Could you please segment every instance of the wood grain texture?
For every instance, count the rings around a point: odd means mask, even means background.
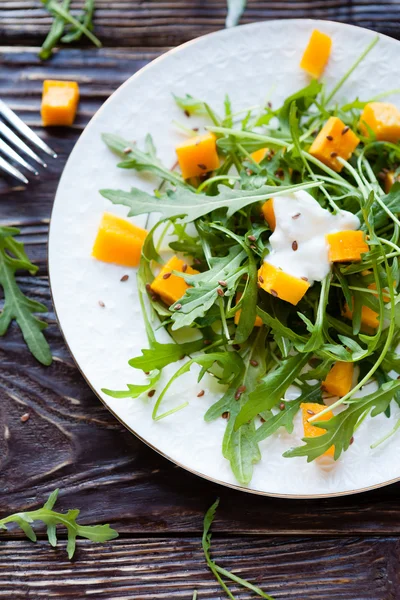
[[[74,600],[88,596],[97,599],[127,600],[174,599],[190,600],[195,588],[201,600],[216,600],[223,597],[222,592],[205,565],[199,538],[183,537],[167,539],[154,537],[115,541],[104,546],[95,546],[85,542],[79,542],[75,560],[72,564],[66,558],[64,542],[54,551],[44,541],[36,544],[11,541],[0,544],[0,598],[42,599],[67,598]],[[213,556],[218,564],[257,585],[278,600],[398,600],[400,582],[397,568],[400,548],[397,538],[378,539],[374,538],[320,539],[317,544],[311,539],[255,538],[250,536],[244,539],[222,537],[213,539]],[[231,586],[237,600],[251,600],[255,595]]]
[[[226,14],[226,0],[189,1],[185,0],[119,0],[113,3],[106,0],[97,0],[96,23],[96,33],[105,45],[135,47],[175,45],[216,30],[223,28]],[[395,37],[399,35],[398,21],[400,14],[400,7],[398,1],[377,2],[341,0],[291,0],[283,2],[276,0],[249,0],[247,9],[241,22],[245,23],[263,20],[289,18],[305,18],[324,19],[340,21],[377,30]],[[41,43],[47,32],[51,19],[38,0],[3,0],[0,4],[0,39],[7,40],[11,43],[34,44]],[[82,7],[82,1],[74,1],[71,6]]]
[[[45,65],[37,59],[37,49],[26,46],[40,44],[51,21],[38,0],[0,0],[0,96],[58,152],[59,156],[26,191],[0,179],[0,223],[19,226],[30,257],[40,268],[36,278],[21,274],[19,281],[26,294],[47,304],[47,334],[54,356],[54,364],[47,369],[37,364],[27,351],[15,324],[0,342],[0,515],[40,506],[54,488],[61,487],[58,509],[81,508],[81,523],[111,523],[123,537],[101,547],[81,540],[73,563],[66,560],[65,541],[54,551],[43,537],[35,546],[16,530],[0,533],[0,598],[43,599],[58,598],[133,599],[180,598],[190,600],[196,587],[200,600],[222,598],[221,592],[206,568],[200,545],[203,514],[218,495],[222,499],[215,522],[214,555],[220,564],[253,581],[280,600],[396,600],[400,598],[399,559],[400,510],[398,500],[400,484],[358,496],[328,500],[288,501],[245,495],[202,480],[174,466],[126,431],[99,402],[78,372],[60,334],[53,311],[47,276],[46,246],[50,214],[57,183],[69,153],[89,119],[114,89],[145,64],[173,45],[222,27],[225,14],[225,1],[170,1],[97,0],[96,30],[107,47],[100,50],[62,49]],[[400,38],[398,1],[382,5],[332,0],[276,2],[250,0],[243,22],[291,16],[334,19],[368,26]],[[41,129],[39,112],[43,78],[74,79],[80,82],[81,100],[78,118],[72,129]],[[237,599],[250,599],[249,593],[237,593]],[[21,415],[30,414],[29,420],[21,423]]]
[[[97,51],[63,50],[45,71],[32,51],[11,51],[6,49],[0,52],[0,89],[5,91],[8,103],[58,151],[59,159],[51,163],[49,171],[27,190],[8,191],[4,183],[0,190],[1,222],[21,227],[21,233],[29,254],[40,269],[38,277],[21,276],[19,280],[24,291],[49,306],[47,335],[55,358],[54,364],[47,369],[38,365],[26,350],[17,327],[13,326],[9,335],[0,339],[0,504],[3,513],[40,505],[54,487],[61,487],[60,504],[64,509],[75,507],[83,508],[83,517],[94,522],[111,522],[123,533],[174,532],[200,532],[204,512],[217,496],[221,495],[221,508],[215,522],[218,531],[284,534],[311,534],[392,533],[400,531],[400,511],[397,500],[399,485],[362,496],[330,500],[287,502],[281,500],[243,495],[204,481],[176,467],[152,451],[128,432],[113,418],[92,393],[75,367],[63,341],[53,313],[47,277],[46,248],[49,218],[57,183],[67,157],[82,129],[94,112],[116,86],[158,53],[110,49]],[[42,80],[48,72],[56,68],[57,77],[78,77],[81,84],[82,97],[77,125],[71,130],[49,129],[44,132],[40,125],[38,113]],[[30,420],[21,424],[20,417],[28,411]]]

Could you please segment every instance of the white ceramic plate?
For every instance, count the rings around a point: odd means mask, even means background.
[[[333,37],[333,51],[324,75],[331,87],[376,35],[370,31],[338,23],[306,20],[290,20],[254,24],[223,31],[203,37],[166,54],[136,74],[115,92],[91,121],[72,152],[59,184],[52,217],[49,246],[49,265],[53,297],[60,325],[73,356],[88,382],[104,403],[125,426],[159,452],[184,468],[225,485],[237,486],[228,463],[221,455],[221,443],[226,423],[222,418],[206,425],[203,414],[220,394],[211,380],[197,385],[194,372],[181,378],[166,400],[165,409],[189,400],[188,408],[158,422],[151,421],[151,409],[156,398],[114,400],[102,393],[101,388],[126,389],[126,383],[141,383],[141,374],[128,366],[128,359],[139,354],[147,345],[133,270],[97,262],[91,258],[91,249],[102,213],[106,210],[125,215],[127,209],[114,207],[97,193],[100,188],[130,188],[133,184],[150,191],[154,188],[154,180],[116,168],[116,158],[99,139],[102,132],[116,133],[141,145],[147,132],[152,134],[161,160],[170,167],[175,161],[174,147],[183,137],[170,122],[185,119],[172,100],[171,92],[181,95],[188,93],[205,99],[221,111],[225,92],[230,94],[236,110],[265,101],[267,94],[275,106],[287,96],[307,84],[309,78],[299,67],[300,58],[312,30],[318,28]],[[301,427],[298,421],[293,437],[280,432],[261,443],[262,459],[255,467],[252,482],[246,490],[270,495],[305,497],[346,494],[386,484],[400,477],[400,435],[371,451],[370,444],[391,428],[400,411],[395,409],[390,420],[382,416],[366,420],[357,432],[354,444],[331,469],[324,469],[315,462],[307,464],[305,458],[283,459],[282,452],[300,441]],[[400,78],[399,43],[382,35],[379,42],[341,91],[342,99],[367,99],[380,92],[392,89]],[[120,277],[130,273],[129,281],[121,284]],[[205,396],[197,398],[199,389],[205,389]],[[135,222],[144,226],[145,218],[137,218]],[[198,122],[191,118],[190,126]]]

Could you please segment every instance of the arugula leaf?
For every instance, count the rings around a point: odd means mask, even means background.
[[[306,325],[308,330],[312,334],[305,344],[301,349],[302,352],[315,352],[323,346],[325,339],[324,329],[327,325],[326,320],[326,311],[328,300],[331,274],[330,274],[322,281],[320,296],[315,324],[312,324],[302,313],[298,312],[298,316],[303,320]]]
[[[52,55],[52,51],[59,41],[64,31],[65,25],[65,21],[63,17],[57,15],[54,18],[52,25],[48,34],[45,40],[42,45],[41,49],[39,53],[39,58],[42,60],[46,60]],[[69,9],[70,3],[71,0],[63,0],[61,7],[66,11],[70,10]]]
[[[203,524],[202,547],[207,564],[214,576],[224,591],[231,600],[236,600],[227,586],[222,579],[221,575],[227,578],[243,587],[252,591],[265,600],[274,600],[272,597],[263,592],[260,588],[219,566],[212,560],[210,555],[211,545],[211,535],[210,531],[219,503],[219,498],[214,503],[208,510],[205,515]]]
[[[244,11],[246,6],[247,0],[227,0],[228,11],[225,24],[226,28],[230,28],[237,25]]]
[[[67,550],[69,559],[72,559],[75,551],[76,537],[82,537],[98,543],[103,543],[118,537],[118,533],[108,525],[84,526],[76,522],[80,512],[79,510],[70,510],[66,513],[59,513],[52,510],[58,495],[59,489],[55,489],[52,493],[47,501],[42,508],[31,511],[25,511],[13,514],[0,520],[0,529],[8,530],[8,523],[16,523],[24,532],[31,541],[36,541],[36,535],[31,526],[34,521],[42,521],[47,527],[48,538],[51,545],[55,547],[57,543],[56,530],[57,525],[61,525],[67,529],[68,537]]]
[[[42,3],[46,8],[55,18],[59,18],[63,20],[65,24],[68,23],[78,32],[86,36],[96,47],[101,48],[102,46],[100,41],[90,30],[86,25],[87,24],[81,22],[72,15],[69,10],[64,4],[60,4],[55,0],[41,0]],[[50,51],[51,52],[52,47],[50,42],[53,42],[53,48],[59,39],[55,40],[54,31],[53,32],[53,37],[47,40],[45,56],[47,59],[46,53]],[[58,33],[59,29],[57,28],[56,32]],[[58,28],[61,22],[59,21]]]
[[[311,438],[303,438],[305,445],[290,450],[284,453],[283,457],[288,457],[307,456],[307,463],[324,454],[333,444],[335,446],[334,459],[337,460],[343,451],[347,450],[350,444],[357,425],[368,413],[372,418],[386,410],[390,402],[393,397],[393,393],[400,388],[400,381],[394,380],[384,384],[376,391],[368,395],[361,398],[354,399],[350,405],[344,411],[327,421],[313,422],[313,425],[328,430],[319,437]]]
[[[235,429],[237,429],[259,414],[274,407],[283,397],[287,389],[298,375],[311,357],[311,354],[297,354],[281,362],[281,366],[267,374],[250,394],[247,402],[241,409],[235,423]]]
[[[84,12],[78,19],[89,31],[93,31],[94,27],[93,24],[93,20],[95,8],[95,0],[86,0],[84,6]],[[81,29],[75,29],[64,35],[61,39],[61,43],[69,43],[77,41],[81,39],[84,33]]]
[[[293,420],[299,410],[302,403],[315,403],[322,402],[321,385],[318,383],[312,386],[305,384],[302,387],[302,392],[299,397],[293,400],[284,402],[284,409],[279,411],[278,413],[270,416],[257,430],[254,437],[254,441],[259,442],[274,434],[280,427],[285,427],[286,431],[290,434],[293,432],[294,426]]]
[[[292,104],[296,103],[297,108],[300,113],[306,112],[315,101],[322,88],[322,84],[316,79],[312,79],[312,81],[305,87],[287,98],[279,111],[278,116],[281,128],[284,133],[290,133],[290,112]]]
[[[174,330],[191,325],[194,320],[205,315],[205,314],[219,297],[218,293],[218,289],[222,289],[225,294],[229,293],[235,286],[237,280],[247,272],[247,267],[239,267],[246,256],[245,252],[241,250],[240,246],[234,246],[229,252],[226,257],[213,257],[209,259],[210,269],[202,273],[194,275],[187,275],[183,278],[190,285],[183,297],[173,304],[170,308],[173,312],[172,319],[173,323],[172,328]],[[221,287],[220,281],[224,281],[224,288]],[[177,306],[180,306],[179,310],[175,310]]]
[[[161,374],[161,369],[154,376],[150,378],[149,383],[141,385],[127,384],[128,390],[118,391],[102,388],[102,392],[114,398],[137,398],[141,395],[153,388],[155,384],[159,381]]]
[[[178,107],[184,111],[190,114],[205,114],[206,112],[205,105],[204,101],[195,98],[189,94],[187,94],[183,97],[180,97],[174,94],[173,93],[173,97]]]
[[[161,214],[162,218],[181,217],[190,222],[219,209],[227,209],[227,217],[231,216],[238,211],[251,204],[267,200],[273,194],[275,198],[281,195],[298,191],[311,189],[320,186],[320,182],[310,182],[302,184],[276,187],[272,186],[264,186],[255,191],[246,191],[234,189],[222,185],[218,186],[219,195],[209,196],[193,192],[189,189],[181,187],[174,191],[168,190],[166,194],[159,197],[153,196],[137,188],[132,188],[130,192],[121,190],[103,189],[99,193],[114,204],[124,205],[130,208],[128,216],[133,216],[155,212]]]
[[[247,423],[236,431],[234,427],[236,418],[241,408],[246,402],[248,395],[256,388],[259,378],[265,374],[266,366],[266,350],[265,346],[267,334],[266,328],[261,328],[248,352],[244,362],[244,372],[240,374],[241,378],[240,385],[234,391],[234,395],[230,394],[230,404],[227,409],[229,416],[223,442],[223,456],[229,460],[236,479],[243,485],[248,485],[252,478],[254,465],[262,458],[255,436],[255,426],[254,421]],[[238,390],[244,390],[239,395]]]
[[[177,344],[178,343],[171,343],[163,344],[156,341],[153,342],[150,349],[142,349],[142,356],[133,358],[129,361],[129,365],[136,369],[140,369],[146,372],[163,369],[166,366],[181,359],[182,357],[187,356],[204,349],[204,339],[195,340],[195,341]]]
[[[167,169],[156,156],[154,145],[151,137],[148,133],[145,140],[145,151],[139,150],[134,143],[128,141],[117,135],[111,134],[102,134],[102,139],[108,147],[111,150],[125,159],[116,166],[121,168],[130,169],[134,169],[138,171],[150,172],[166,181],[170,182],[174,185],[185,185],[181,176]],[[145,192],[141,192],[144,198],[147,196],[153,200],[155,199]],[[104,193],[108,190],[100,190],[101,194],[107,197]],[[137,189],[133,188],[132,192]]]
[[[37,267],[31,263],[25,251],[22,243],[14,239],[20,233],[18,229],[0,226],[0,285],[3,289],[4,295],[4,305],[0,317],[0,336],[4,335],[7,331],[11,322],[15,319],[19,326],[29,350],[38,361],[47,366],[51,364],[52,358],[49,346],[42,332],[47,327],[46,323],[35,317],[33,313],[47,313],[47,306],[30,299],[24,295],[18,286],[15,277],[16,271],[25,270],[34,275],[37,271]]]

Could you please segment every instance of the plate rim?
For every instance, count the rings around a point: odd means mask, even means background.
[[[316,494],[286,494],[259,490],[220,480],[200,472],[177,461],[145,439],[117,415],[96,390],[89,380],[72,351],[58,315],[51,282],[50,236],[55,204],[64,173],[73,153],[92,123],[121,90],[145,71],[151,68],[154,63],[158,63],[183,49],[195,44],[202,39],[218,35],[228,35],[232,31],[243,28],[249,28],[281,22],[294,22],[316,24],[328,23],[341,28],[347,28],[370,32],[381,38],[387,39],[400,45],[400,41],[385,34],[363,27],[347,23],[325,19],[297,18],[295,19],[275,19],[251,22],[228,29],[221,29],[196,37],[168,50],[145,65],[129,77],[108,97],[94,114],[86,125],[71,151],[65,164],[57,186],[50,215],[47,249],[47,258],[48,276],[50,295],[54,312],[62,337],[76,367],[91,390],[104,406],[126,429],[143,443],[161,456],[180,468],[209,482],[241,492],[254,495],[289,500],[306,500],[343,497],[373,491],[400,482],[400,475],[387,481],[364,487],[346,491]]]

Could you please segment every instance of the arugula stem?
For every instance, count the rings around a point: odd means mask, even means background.
[[[77,30],[82,32],[96,47],[101,48],[102,44],[98,38],[86,27],[72,15],[54,0],[41,0],[48,10],[61,17],[68,23],[74,26]]]
[[[357,59],[350,68],[343,76],[334,87],[330,93],[325,99],[324,105],[327,105],[332,99],[347,80],[362,61],[374,47],[379,41],[379,36],[376,36],[372,41]]]

